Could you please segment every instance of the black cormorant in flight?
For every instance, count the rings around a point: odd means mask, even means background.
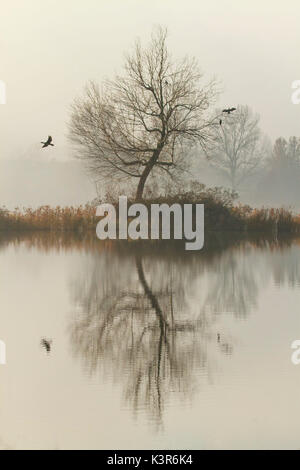
[[[232,112],[236,110],[237,109],[233,107],[231,108],[227,108],[222,110],[223,113],[227,113],[228,115]]]
[[[49,145],[54,146],[54,144],[52,144],[52,137],[50,136],[48,136],[48,138],[46,142],[42,142],[40,143],[44,144],[42,148],[49,146]]]
[[[52,340],[47,339],[43,338],[41,340],[41,345],[47,352],[48,353],[50,352],[51,348]]]

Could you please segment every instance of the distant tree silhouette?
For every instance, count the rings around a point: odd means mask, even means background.
[[[268,160],[264,173],[258,186],[257,196],[261,199],[268,203],[277,204],[287,204],[299,207],[300,187],[299,183],[300,179],[300,138],[292,136],[287,140],[282,137],[276,139],[271,156]]]
[[[300,139],[294,136],[291,136],[288,141],[281,137],[276,140],[273,149],[271,165],[285,167],[283,166],[288,166],[300,163]]]
[[[229,183],[233,190],[237,190],[245,180],[251,176],[264,162],[267,155],[267,143],[260,132],[259,125],[259,117],[253,113],[248,106],[238,106],[236,111],[225,118],[220,126],[215,127],[212,144],[207,147],[205,153],[212,167],[222,174]]]

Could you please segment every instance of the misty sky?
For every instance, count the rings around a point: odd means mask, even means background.
[[[28,158],[40,150],[39,142],[51,133],[57,146],[44,150],[43,156],[64,159],[68,154],[66,127],[70,104],[89,79],[100,81],[121,69],[124,54],[139,36],[144,42],[149,40],[153,25],[158,24],[169,27],[169,47],[175,56],[190,55],[195,56],[207,78],[215,76],[222,82],[224,92],[220,99],[219,105],[248,104],[261,115],[261,127],[273,139],[278,136],[300,135],[299,121],[300,107],[291,103],[291,82],[300,78],[299,50],[300,46],[300,0],[208,0],[51,0],[0,0],[0,40],[1,58],[0,79],[7,83],[7,105],[0,105],[0,144],[1,158]]]

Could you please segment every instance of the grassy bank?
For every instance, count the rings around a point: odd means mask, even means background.
[[[166,204],[171,205],[175,203],[180,205],[202,203],[205,208],[205,231],[257,232],[300,233],[300,216],[284,208],[277,209],[263,208],[258,209],[235,203],[235,194],[220,188],[205,189],[202,185],[198,192],[183,192],[174,196],[148,199],[141,201],[150,209],[150,204]],[[13,211],[9,211],[4,208],[0,209],[0,231],[25,231],[29,230],[71,232],[83,232],[94,230],[99,219],[96,215],[96,205],[108,201],[106,200],[77,207],[57,207],[43,206],[36,209],[28,208],[21,209],[17,208]],[[117,208],[118,210],[118,199],[109,201]],[[135,201],[128,200],[128,205]]]

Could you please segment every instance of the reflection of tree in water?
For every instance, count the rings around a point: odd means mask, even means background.
[[[151,247],[147,250],[143,249],[140,256],[131,256],[137,245],[129,244],[125,251],[112,243],[97,243],[94,236],[88,237],[38,233],[34,234],[24,233],[0,238],[0,249],[12,245],[49,253],[74,251],[80,258],[80,265],[74,274],[77,278],[72,287],[75,310],[71,329],[73,350],[85,361],[85,367],[92,373],[99,371],[121,383],[126,401],[136,410],[140,408],[147,409],[157,419],[161,418],[163,409],[173,394],[188,397],[199,388],[199,377],[211,376],[214,367],[213,348],[217,348],[216,353],[231,354],[233,345],[216,325],[219,313],[229,313],[245,319],[255,305],[258,293],[271,279],[279,284],[300,285],[300,251],[296,241],[288,240],[282,242],[262,239],[240,242],[223,250],[214,248],[197,254],[159,251],[159,257]],[[216,338],[221,331],[221,339]]]
[[[272,256],[273,248],[256,246],[246,242],[243,246],[230,248],[217,253],[204,252],[200,255],[159,254],[159,255],[143,253],[135,256],[115,250],[98,252],[84,257],[88,265],[80,264],[81,273],[72,286],[73,298],[76,314],[72,319],[71,334],[74,353],[84,360],[85,367],[91,374],[101,371],[105,376],[122,383],[124,398],[134,410],[147,409],[156,422],[161,421],[164,407],[174,394],[189,398],[199,387],[200,378],[211,377],[215,365],[213,357],[217,354],[232,354],[233,344],[222,334],[218,338],[219,328],[216,324],[220,313],[230,313],[237,318],[246,318],[255,305],[258,294],[274,274],[274,263],[279,255],[284,266],[284,256],[277,247],[276,256]]]
[[[211,276],[211,285],[202,307],[216,314],[225,312],[230,313],[239,318],[244,318],[248,315],[250,311],[255,305],[261,283],[259,279],[260,272],[254,273],[257,268],[257,264],[254,257],[248,255],[241,250],[238,255],[233,250],[228,250],[218,261],[213,263],[211,267],[214,272],[214,276]]]
[[[213,365],[208,352],[208,342],[212,340],[220,353],[230,354],[232,349],[230,344],[217,344],[217,336],[214,324],[216,317],[214,313],[213,292],[203,293],[199,296],[199,282],[206,271],[217,269],[217,259],[206,257],[189,257],[182,262],[166,259],[137,256],[118,259],[113,253],[103,254],[93,260],[81,279],[73,285],[75,305],[78,309],[78,314],[72,325],[72,343],[76,354],[84,358],[86,366],[92,374],[101,368],[106,376],[113,376],[115,380],[122,380],[125,398],[136,410],[141,408],[148,409],[157,420],[161,417],[163,408],[172,393],[179,393],[183,396],[189,396],[197,389],[199,376],[209,376]],[[243,279],[239,278],[234,288],[242,292],[231,300],[238,303],[232,308],[240,308],[240,301],[245,307],[243,314],[246,314],[246,304],[251,295],[246,295],[247,287],[243,285]],[[224,258],[224,271],[228,262],[232,262],[231,258]],[[233,274],[238,265],[233,262],[231,267]],[[205,308],[210,301],[212,305],[210,309]],[[217,296],[220,302],[223,291]],[[215,282],[210,286],[215,290]],[[250,273],[245,280],[249,282]]]
[[[134,409],[147,408],[156,420],[160,419],[164,404],[169,394],[173,392],[192,393],[195,369],[206,369],[207,363],[205,340],[199,334],[200,329],[204,333],[205,325],[200,317],[191,318],[183,314],[185,307],[184,288],[185,282],[178,282],[181,277],[180,273],[169,271],[169,266],[161,263],[161,272],[155,269],[159,266],[151,265],[154,270],[150,276],[146,276],[142,258],[138,255],[135,260],[131,258],[122,265],[111,263],[106,267],[106,280],[102,278],[99,268],[103,263],[94,266],[94,271],[87,283],[76,286],[76,303],[81,305],[78,320],[72,327],[72,342],[77,353],[84,357],[90,372],[94,372],[101,365],[105,374],[125,381],[124,391],[125,399],[133,405]]]
[[[299,248],[296,244],[291,246],[288,250],[278,250],[272,253],[268,253],[269,260],[268,262],[272,267],[273,276],[274,282],[278,285],[288,285],[291,287],[300,286],[300,255]]]

